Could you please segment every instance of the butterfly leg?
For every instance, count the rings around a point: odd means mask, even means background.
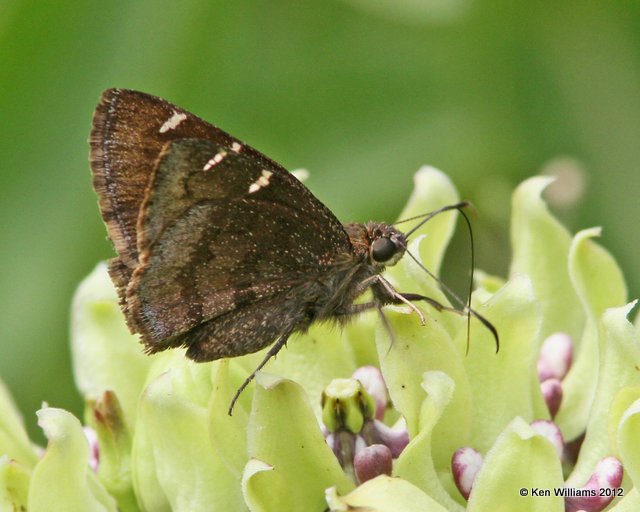
[[[462,310],[458,310],[452,307],[444,305],[432,298],[418,294],[408,293],[401,294],[406,300],[413,301],[423,300],[424,301],[435,309],[440,312],[445,311],[463,315],[467,313],[478,320],[490,331],[496,342],[496,352],[499,352],[499,336],[497,330],[490,321],[473,309],[467,306]]]
[[[241,393],[255,377],[258,371],[262,369],[271,358],[276,356],[281,349],[285,346],[291,332],[287,332],[286,334],[283,334],[267,353],[265,357],[252,373],[248,376],[236,392],[230,404],[227,414],[232,417],[233,409]]]
[[[396,291],[389,282],[385,280],[382,276],[377,275],[377,281],[372,287],[375,297],[383,304],[397,304],[404,303],[410,306],[419,316],[423,325],[425,324],[424,315],[412,302],[422,300],[440,312],[445,311],[460,314],[467,314],[476,318],[490,331],[495,340],[497,353],[499,350],[499,336],[497,330],[492,323],[472,308],[466,305],[462,312],[452,307],[446,306],[434,299],[423,295],[411,293],[401,293]],[[470,323],[467,326],[467,340],[469,340]],[[467,352],[468,350],[469,341],[467,341]]]
[[[426,321],[424,314],[412,302],[414,295],[421,298],[423,297],[413,294],[405,294],[397,292],[389,282],[380,275],[376,275],[376,284],[381,285],[378,287],[374,286],[373,288],[374,294],[381,304],[399,304],[403,303],[410,307],[418,316],[422,325],[425,325]]]
[[[472,308],[465,306],[463,310],[458,310],[452,307],[444,305],[432,298],[420,294],[410,293],[402,293],[398,292],[392,287],[390,283],[379,275],[377,282],[383,285],[384,292],[381,294],[381,289],[374,288],[374,292],[382,303],[388,303],[397,304],[404,303],[409,305],[420,317],[424,326],[424,316],[413,303],[413,301],[424,301],[435,309],[440,312],[445,311],[462,315],[467,313],[479,320],[492,334],[496,340],[497,347],[499,344],[499,340],[497,331],[493,325],[484,317]]]
[[[337,313],[335,316],[349,317],[364,311],[376,308],[386,329],[389,333],[392,343],[394,338],[393,333],[385,316],[382,310],[383,304],[407,304],[420,318],[423,325],[425,324],[425,318],[423,314],[413,303],[413,301],[424,301],[438,311],[452,312],[460,315],[467,314],[476,318],[490,331],[496,342],[496,352],[499,352],[499,336],[497,330],[490,321],[472,308],[467,306],[461,311],[449,306],[446,306],[434,299],[420,294],[410,293],[401,293],[396,291],[391,284],[382,277],[383,276],[375,275],[363,282],[362,290],[357,290],[360,293],[370,286],[374,294],[375,301],[350,305],[346,310]]]
[[[375,300],[364,303],[351,304],[338,311],[332,312],[332,316],[336,318],[347,318],[375,308],[381,313],[382,311],[381,307],[386,304],[406,304],[411,310],[417,314],[423,326],[426,322],[424,314],[410,301],[415,300],[427,299],[429,298],[414,294],[398,293],[389,282],[381,276],[376,274],[361,282],[353,294],[355,298],[367,289],[371,288],[373,292]]]

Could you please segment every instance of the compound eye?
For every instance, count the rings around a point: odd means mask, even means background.
[[[382,237],[375,240],[372,245],[372,249],[371,254],[374,261],[379,262],[383,262],[387,261],[393,257],[397,251],[397,247],[395,243],[386,237]]]

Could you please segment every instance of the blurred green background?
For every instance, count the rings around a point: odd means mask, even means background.
[[[343,220],[393,220],[412,189],[412,175],[423,163],[439,167],[452,177],[464,197],[474,201],[481,215],[474,223],[479,267],[503,275],[508,269],[509,190],[522,179],[540,172],[559,172],[563,177],[552,197],[556,209],[572,230],[595,225],[604,226],[603,242],[620,261],[628,277],[632,297],[639,295],[640,269],[637,265],[640,171],[640,4],[636,2],[564,0],[550,2],[447,0],[177,1],[0,0],[0,209],[2,234],[0,304],[0,376],[10,386],[32,433],[37,432],[34,413],[42,401],[80,413],[81,405],[72,380],[68,343],[68,307],[76,284],[101,260],[111,256],[91,185],[86,142],[93,110],[101,90],[113,86],[139,89],[165,97],[229,131],[290,168],[310,169],[309,188]],[[462,236],[453,244],[446,270],[453,281],[467,275],[467,243]]]

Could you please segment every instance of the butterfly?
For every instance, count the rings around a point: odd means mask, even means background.
[[[439,309],[449,309],[425,296],[397,292],[382,275],[385,268],[398,262],[406,252],[408,236],[391,224],[376,222],[343,224],[294,175],[259,151],[185,110],[157,97],[126,89],[107,89],[102,95],[94,115],[90,139],[90,162],[101,214],[118,256],[108,262],[108,271],[118,293],[120,304],[130,331],[139,335],[149,354],[173,347],[186,347],[186,356],[196,361],[209,361],[252,353],[273,344],[261,363],[240,387],[229,408],[229,415],[239,395],[261,368],[282,349],[293,332],[305,332],[314,322],[330,320],[344,323],[361,312],[391,304],[408,304],[424,322],[424,316],[412,301],[425,300]],[[370,301],[355,302],[366,290],[372,293]],[[498,342],[497,333],[491,324],[469,308],[466,308],[490,327]],[[466,202],[442,208],[462,210]]]

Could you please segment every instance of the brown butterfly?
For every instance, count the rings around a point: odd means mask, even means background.
[[[387,304],[408,303],[424,322],[424,318],[411,301],[424,299],[439,309],[449,309],[425,296],[397,292],[381,275],[386,266],[395,264],[406,252],[407,236],[392,225],[378,222],[343,224],[291,173],[253,148],[194,115],[162,99],[144,93],[112,88],[103,93],[93,119],[90,161],[101,213],[118,256],[109,261],[108,270],[117,290],[129,330],[138,334],[150,354],[172,347],[187,347],[187,356],[199,362],[253,353],[275,342],[259,366],[240,387],[229,408],[230,413],[240,393],[267,361],[278,353],[292,333],[307,330],[315,321],[334,320],[342,323],[361,312]],[[353,303],[367,289],[373,293],[371,302]],[[492,325],[468,307],[467,311],[479,318],[499,339]],[[442,208],[462,210],[466,202]]]

